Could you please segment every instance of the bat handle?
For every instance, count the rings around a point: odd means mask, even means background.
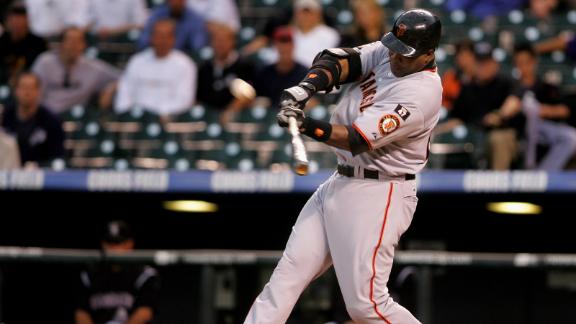
[[[297,121],[295,117],[289,117],[288,120],[289,127],[288,127],[290,135],[294,137],[299,136],[300,136],[299,133],[300,135],[298,128]]]
[[[308,174],[308,160],[305,146],[299,131],[296,119],[293,117],[288,117],[288,129],[290,134],[292,138],[291,142],[292,146],[293,162],[293,169],[296,174],[300,175],[304,175]]]

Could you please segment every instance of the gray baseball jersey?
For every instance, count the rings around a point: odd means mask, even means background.
[[[440,79],[434,70],[426,70],[398,78],[391,73],[388,50],[379,41],[360,47],[363,79],[351,85],[336,108],[331,120],[333,124],[352,125],[369,143],[370,151],[353,156],[349,151],[335,149],[339,163],[354,166],[354,170],[369,169],[379,171],[384,177],[366,178],[365,172],[354,172],[354,178],[336,173],[320,186],[301,211],[287,244],[283,256],[268,283],[256,300],[245,320],[245,324],[276,324],[286,322],[295,303],[307,284],[333,265],[349,314],[355,323],[370,324],[413,324],[420,323],[410,312],[392,299],[387,288],[395,250],[401,236],[410,225],[417,203],[415,179],[403,175],[416,173],[424,167],[427,157],[430,133],[438,120],[442,90]]]
[[[363,81],[351,85],[337,106],[331,120],[332,124],[352,125],[364,138],[368,143],[371,151],[355,156],[346,150],[335,149],[340,164],[346,164],[380,171],[391,176],[417,173],[424,167],[427,158],[430,133],[438,121],[442,92],[441,81],[435,69],[422,71],[398,78],[393,75],[390,69],[388,49],[379,41],[360,47]]]

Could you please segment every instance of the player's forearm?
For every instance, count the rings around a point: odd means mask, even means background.
[[[306,120],[303,124],[303,133],[311,138],[331,146],[348,151],[355,155],[365,152],[369,150],[369,145],[361,134],[357,132],[354,128],[348,126],[333,124],[327,122],[306,118]]]
[[[341,149],[345,150],[350,151],[349,138],[349,132],[346,126],[340,125],[336,125],[332,124],[332,132],[329,139],[325,143],[329,145]]]

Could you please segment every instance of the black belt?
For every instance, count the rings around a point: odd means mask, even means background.
[[[348,165],[338,165],[337,168],[337,172],[342,175],[348,177],[355,177],[355,167]],[[376,179],[376,180],[380,179],[379,174],[379,172],[375,170],[363,169],[363,173],[360,177],[367,179]],[[413,180],[416,178],[415,174],[406,174],[402,177],[406,180]],[[391,177],[389,178],[393,178],[395,177]]]

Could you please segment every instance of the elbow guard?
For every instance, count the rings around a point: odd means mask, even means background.
[[[315,81],[322,81],[309,78],[311,74],[317,76],[322,74],[326,80],[321,80],[325,82],[318,86],[323,86],[323,88],[316,87],[317,91],[324,90],[330,92],[334,86],[338,88],[341,84],[352,82],[358,80],[362,74],[361,67],[361,60],[358,50],[351,48],[331,48],[320,52],[315,58],[310,73],[304,81],[311,83]],[[346,59],[348,62],[348,75],[346,79],[341,81],[342,67],[340,63],[341,59]],[[325,75],[327,70],[331,75],[331,80]]]

